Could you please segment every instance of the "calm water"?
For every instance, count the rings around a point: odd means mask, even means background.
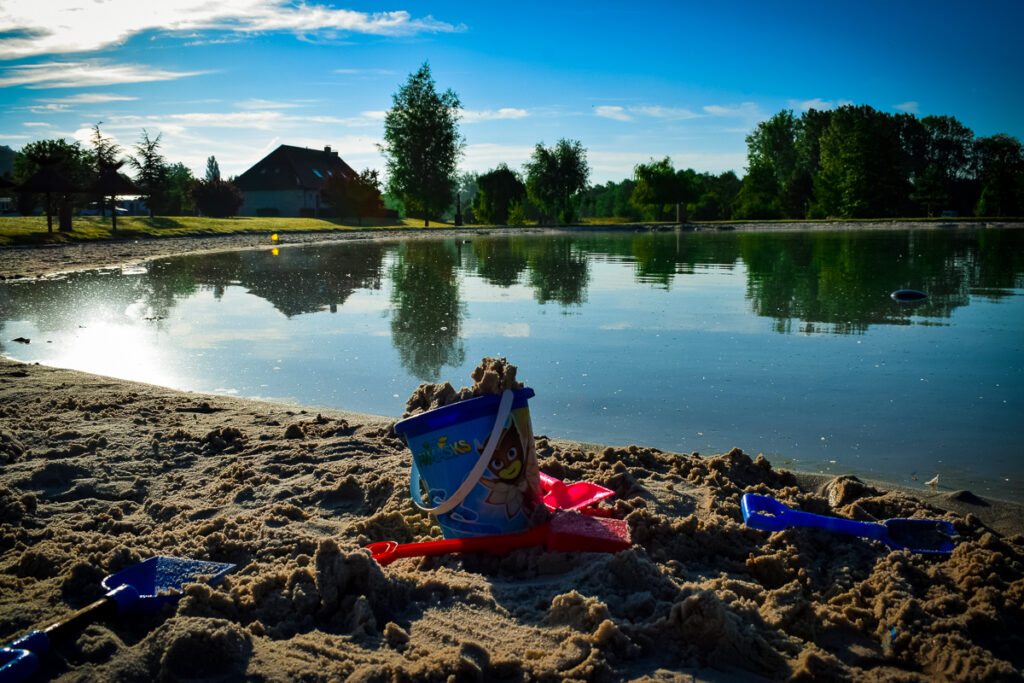
[[[941,487],[1024,501],[1024,452],[1019,439],[1024,417],[1024,230],[932,230],[907,232],[733,234],[729,233],[602,233],[334,245],[171,258],[131,270],[87,271],[49,280],[0,284],[0,354],[15,358],[201,392],[222,393],[399,417],[406,398],[420,382],[443,380],[460,387],[483,356],[505,356],[520,367],[520,377],[538,392],[530,406],[537,433],[598,443],[651,445],[672,451],[718,453],[735,446],[795,470],[858,474],[917,486],[938,473]],[[915,307],[893,302],[888,294],[897,288],[919,288],[931,297]]]

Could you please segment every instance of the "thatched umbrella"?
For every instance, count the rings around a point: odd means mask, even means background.
[[[105,198],[109,197],[111,201],[112,225],[112,230],[116,232],[116,199],[117,195],[141,194],[141,189],[126,176],[117,170],[122,164],[118,163],[101,171],[93,187],[94,191]]]
[[[77,189],[69,178],[56,165],[47,165],[42,167],[20,185],[20,190],[26,192],[41,193],[45,194],[48,231],[52,233],[51,194],[55,193],[63,195],[73,192]]]

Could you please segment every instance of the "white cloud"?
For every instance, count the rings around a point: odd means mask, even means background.
[[[49,103],[51,104],[39,105],[33,105],[27,108],[32,114],[55,114],[64,113],[69,111],[69,105],[56,103]]]
[[[697,118],[704,116],[688,109],[649,105],[624,107],[616,105],[602,105],[594,107],[594,113],[598,116],[620,121],[632,121],[636,117],[649,117],[668,120],[685,120]]]
[[[687,120],[702,116],[688,109],[658,106],[638,106],[629,108],[630,113],[641,114],[657,118],[675,120]]]
[[[595,113],[597,116],[620,121],[631,121],[632,119],[621,106],[604,105],[595,107]]]
[[[801,112],[807,111],[813,109],[821,111],[826,110],[830,110],[834,108],[851,105],[852,101],[843,99],[839,99],[835,101],[829,100],[822,100],[820,97],[808,100],[802,100],[790,99],[788,102],[790,108],[796,111]]]
[[[502,108],[498,110],[483,110],[479,111],[465,110],[461,110],[461,122],[469,124],[492,120],[498,120],[519,119],[529,116],[528,112],[524,109],[512,108]]]
[[[133,101],[139,99],[135,97],[96,93],[82,93],[62,98],[48,98],[40,99],[39,102],[57,104],[84,104],[103,103],[123,101]]]
[[[903,103],[895,105],[894,108],[900,111],[911,114],[916,115],[920,114],[919,107],[919,103],[915,101],[908,101]]]
[[[21,125],[28,127],[51,127],[51,123],[39,122],[25,122]]]
[[[789,105],[791,109],[801,112],[807,111],[813,109],[821,111],[835,108],[835,102],[822,100],[821,98],[815,98],[801,101],[793,99],[789,100]]]
[[[278,109],[297,108],[307,106],[308,103],[292,102],[283,102],[254,98],[247,100],[235,104],[242,109]]]
[[[493,169],[501,163],[506,163],[511,169],[518,169],[530,158],[534,151],[534,145],[507,145],[495,143],[477,143],[467,145],[464,149],[463,159],[459,166],[461,172],[469,171],[483,173]]]
[[[432,16],[414,18],[406,11],[368,13],[325,6],[278,0],[163,0],[159,3],[134,0],[5,0],[0,7],[0,26],[4,26],[6,38],[0,39],[0,59],[14,59],[46,54],[95,51],[120,44],[138,34],[149,31],[186,34],[191,39],[196,31],[218,31],[231,34],[279,31],[293,33],[300,37],[311,35],[331,35],[337,32],[390,36],[409,36],[422,33],[457,32],[466,28],[435,20]]]
[[[744,102],[738,105],[730,105],[726,106],[718,105],[709,105],[703,107],[703,111],[712,116],[719,117],[726,117],[750,119],[759,119],[763,117],[762,111],[758,105],[752,102]]]
[[[189,72],[174,72],[133,64],[117,64],[97,60],[86,62],[50,62],[21,65],[8,68],[4,76],[0,77],[0,87],[6,87],[24,85],[31,89],[88,87],[130,83],[173,80],[208,73],[203,71]]]

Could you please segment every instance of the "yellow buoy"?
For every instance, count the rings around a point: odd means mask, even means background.
[[[275,233],[271,235],[271,240],[275,242],[279,241],[279,237],[277,233]]]

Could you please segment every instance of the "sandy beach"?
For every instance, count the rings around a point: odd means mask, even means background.
[[[215,586],[189,584],[178,604],[152,616],[124,616],[90,625],[44,659],[38,680],[495,681],[748,680],[1024,681],[1024,509],[963,491],[897,490],[847,476],[828,478],[784,471],[755,453],[677,454],[646,447],[606,448],[535,436],[540,470],[568,482],[590,480],[616,492],[601,506],[629,524],[633,546],[617,554],[548,552],[538,547],[497,555],[475,553],[403,559],[381,568],[363,547],[377,541],[414,542],[441,537],[435,522],[412,505],[408,491],[411,452],[392,430],[400,415],[379,417],[204,395],[0,359],[0,640],[7,642],[102,597],[102,578],[156,554],[236,563],[238,567]],[[767,494],[803,511],[864,521],[909,517],[949,520],[959,533],[951,555],[925,555],[815,529],[762,532],[744,525],[739,503],[743,493]],[[6,278],[141,261],[187,251],[266,247],[265,235],[0,250],[0,274]],[[397,237],[394,233],[284,235],[286,242]]]

